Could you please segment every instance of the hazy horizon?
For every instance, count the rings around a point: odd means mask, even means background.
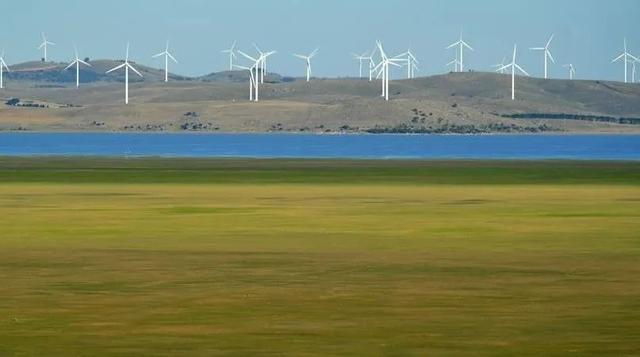
[[[104,6],[76,0],[42,1],[28,0],[4,4],[4,21],[0,35],[0,48],[5,48],[7,64],[39,60],[43,53],[37,49],[42,31],[57,45],[49,48],[50,61],[67,61],[73,54],[73,45],[77,44],[81,57],[118,59],[124,57],[125,43],[131,41],[131,59],[155,67],[161,67],[161,61],[150,56],[163,50],[166,39],[171,39],[172,51],[180,62],[170,68],[175,73],[194,76],[227,70],[229,57],[219,51],[229,47],[234,40],[244,52],[254,53],[253,41],[263,49],[279,51],[270,62],[270,70],[284,75],[303,76],[305,64],[291,53],[307,53],[319,46],[320,53],[313,63],[314,75],[321,77],[358,76],[358,63],[350,54],[372,51],[376,38],[383,41],[387,52],[394,55],[412,48],[420,61],[418,77],[448,72],[445,64],[454,58],[454,50],[445,50],[446,46],[458,39],[460,29],[464,28],[465,38],[476,50],[465,55],[465,65],[469,70],[485,71],[511,54],[514,43],[519,44],[519,63],[533,76],[542,76],[542,53],[529,51],[529,47],[543,46],[552,32],[556,36],[551,50],[558,64],[550,66],[550,77],[567,78],[567,70],[561,66],[570,62],[577,68],[577,79],[623,80],[622,63],[610,64],[611,60],[622,52],[623,38],[627,37],[630,52],[640,56],[640,35],[634,37],[636,16],[640,15],[640,2],[633,0],[600,1],[588,0],[517,2],[502,0],[483,1],[459,0],[456,5],[443,0],[378,2],[361,0],[294,0],[270,1],[248,0],[238,4],[194,0],[188,1],[162,0],[153,2],[116,0]],[[396,70],[396,78],[404,73]]]

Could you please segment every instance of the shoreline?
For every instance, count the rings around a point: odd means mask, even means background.
[[[503,133],[499,132],[493,133],[464,134],[456,133],[440,133],[436,134],[416,133],[380,133],[358,132],[296,132],[292,131],[288,132],[258,131],[104,131],[80,130],[0,130],[0,135],[7,134],[103,134],[107,135],[114,134],[121,135],[125,134],[138,135],[271,135],[294,136],[434,136],[438,137],[449,136],[549,136],[640,136],[640,131],[636,132],[625,133],[618,131],[577,131],[529,133]]]

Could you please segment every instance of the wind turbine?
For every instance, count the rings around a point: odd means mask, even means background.
[[[374,69],[376,66],[376,64],[374,60],[374,55],[377,50],[375,47],[371,52],[372,53],[364,54],[361,56],[363,61],[368,61],[369,65],[369,81],[372,82],[373,80]]]
[[[236,49],[236,41],[234,41],[232,45],[229,49],[223,50],[222,49],[221,53],[225,53],[229,54],[229,71],[233,71],[234,67],[234,63],[233,62],[236,57],[237,59],[236,53],[235,55]]]
[[[309,82],[312,74],[311,65],[311,59],[315,57],[320,49],[315,49],[310,55],[306,56],[301,55],[297,54],[292,54],[296,57],[305,60],[306,64],[306,81]]]
[[[44,58],[43,56],[44,62],[47,62],[48,57],[47,56],[47,49],[48,45],[55,45],[55,43],[48,41],[44,33],[42,33],[42,42],[38,48],[39,49],[43,49],[44,51]]]
[[[276,52],[274,51],[261,54],[258,58],[255,58],[239,50],[238,49],[238,53],[245,57],[254,63],[251,67],[240,66],[238,65],[234,65],[235,68],[249,70],[250,74],[250,94],[249,98],[251,102],[252,101],[259,102],[259,85],[260,83],[259,72],[266,58],[274,54]]]
[[[412,49],[409,49],[405,52],[393,58],[396,59],[400,59],[407,62],[407,79],[411,79],[415,77],[415,70],[419,70],[418,66],[416,65],[420,63],[419,62],[414,55],[411,50]]]
[[[129,104],[129,70],[131,70],[142,78],[144,76],[134,68],[129,62],[129,43],[127,43],[126,52],[126,57],[124,63],[106,72],[108,74],[117,70],[124,68],[125,70],[125,104]]]
[[[475,50],[467,43],[463,39],[463,33],[461,29],[459,40],[445,48],[450,49],[455,47],[459,47],[459,52],[460,53],[456,52],[456,57],[455,61],[450,62],[455,64],[455,70],[460,72],[464,72],[464,49],[465,47],[473,52]]]
[[[562,67],[564,67],[568,69],[569,77],[570,80],[573,80],[576,73],[575,66],[574,68],[573,64],[567,64]]]
[[[178,62],[175,58],[169,51],[169,41],[167,41],[165,51],[164,51],[153,56],[151,57],[156,58],[162,56],[164,56],[165,62],[165,82],[168,82],[169,76],[169,59],[171,59],[174,63],[178,63]]]
[[[362,79],[363,63],[363,61],[371,59],[369,58],[366,53],[361,55],[360,55],[353,53],[352,52],[352,57],[353,55],[354,59],[359,61],[359,78]]]
[[[619,56],[613,60],[612,59],[612,63],[619,62],[617,61],[623,60],[624,64],[624,83],[628,83],[628,64],[639,60],[639,59],[629,53],[627,47],[627,41],[625,37],[624,42],[624,52]]]
[[[548,80],[548,62],[549,58],[555,65],[555,60],[552,55],[549,49],[550,45],[554,38],[554,34],[551,35],[551,36],[544,47],[538,47],[530,48],[530,50],[537,51],[543,51],[544,59],[544,78]]]
[[[381,42],[377,40],[377,46],[380,53],[381,61],[373,70],[378,72],[377,78],[382,78],[382,96],[387,102],[389,99],[389,78],[390,80],[389,71],[389,64],[398,67],[402,67],[396,62],[400,62],[402,60],[395,58],[388,58],[384,50]]]
[[[0,89],[2,89],[4,88],[3,81],[3,69],[6,69],[7,72],[10,72],[9,68],[6,63],[4,59],[4,49],[0,54]]]
[[[254,77],[254,66],[250,67],[243,66],[239,65],[234,65],[234,69],[239,69],[248,70],[250,74],[250,90],[249,99],[250,101],[254,101],[254,93],[255,93],[256,100],[255,98],[256,103],[258,100],[258,95],[259,87]]]
[[[503,58],[500,64],[493,65],[492,67],[497,69],[494,71],[497,72],[501,74],[505,74],[506,72],[505,66],[506,58]]]
[[[636,83],[636,64],[640,63],[640,61],[636,60],[635,59],[632,63],[632,83]]]
[[[258,46],[254,43],[253,45],[260,55],[261,59],[261,63],[259,67],[260,69],[260,81],[263,85],[264,83],[264,77],[267,72],[267,59],[268,57],[277,53],[277,51],[262,52]]]
[[[64,69],[67,70],[75,65],[76,67],[76,88],[78,88],[80,83],[80,66],[81,64],[85,65],[89,67],[93,67],[90,64],[84,61],[79,58],[77,49],[74,45],[75,57],[75,58],[71,63],[70,61],[69,65]]]
[[[529,76],[529,74],[521,67],[517,64],[516,59],[517,49],[517,45],[514,45],[513,55],[511,63],[506,65],[501,68],[505,70],[510,68],[511,70],[512,82],[512,100],[515,100],[515,84],[516,70],[520,71],[527,76]]]

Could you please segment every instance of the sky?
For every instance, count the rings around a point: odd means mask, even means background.
[[[256,43],[264,50],[278,50],[270,61],[268,70],[291,76],[303,76],[304,62],[292,56],[293,52],[305,54],[319,48],[319,53],[313,62],[313,74],[320,77],[358,76],[358,63],[350,54],[372,51],[377,39],[383,41],[387,54],[398,54],[411,48],[420,62],[418,75],[422,76],[448,72],[445,64],[454,58],[454,52],[444,48],[456,40],[463,28],[465,40],[476,50],[465,54],[466,69],[481,71],[491,70],[491,66],[510,56],[515,43],[519,45],[518,62],[533,76],[543,76],[543,53],[530,51],[529,47],[543,46],[551,34],[556,34],[551,50],[558,63],[550,67],[550,77],[565,78],[569,74],[561,65],[571,63],[577,68],[577,77],[583,79],[623,80],[623,65],[609,62],[623,51],[623,38],[627,36],[630,51],[640,56],[640,28],[636,25],[640,14],[640,0],[630,0],[403,0],[237,0],[233,1],[203,0],[21,0],[5,2],[0,10],[0,49],[4,48],[8,64],[40,59],[43,54],[37,49],[42,31],[55,45],[48,50],[50,59],[63,62],[72,58],[74,43],[79,48],[80,56],[93,59],[123,58],[127,41],[131,43],[131,58],[140,63],[159,67],[163,64],[150,56],[163,50],[168,38],[171,42],[172,51],[180,63],[171,67],[174,73],[196,76],[228,69],[228,59],[221,51],[237,40],[239,49],[254,54],[252,43]],[[395,77],[407,72],[396,70]]]

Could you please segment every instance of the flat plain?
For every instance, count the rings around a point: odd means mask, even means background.
[[[0,158],[0,356],[53,356],[372,355],[640,355],[640,162],[341,161],[225,160]]]

